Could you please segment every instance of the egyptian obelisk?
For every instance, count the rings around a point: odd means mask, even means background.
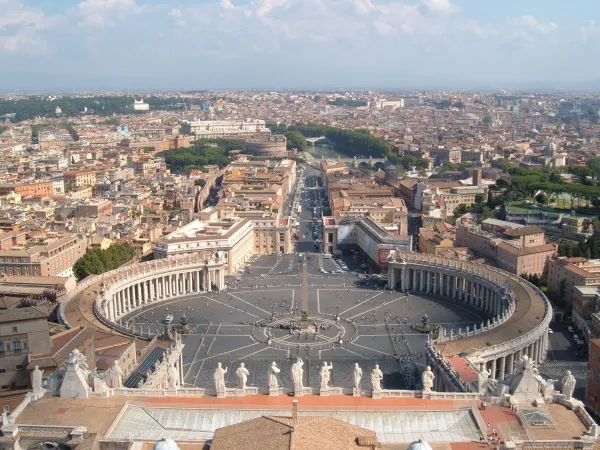
[[[308,327],[308,301],[307,280],[308,276],[307,275],[307,266],[306,262],[303,263],[302,284],[302,288],[301,311],[301,327],[304,329]]]

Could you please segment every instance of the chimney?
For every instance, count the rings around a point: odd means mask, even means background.
[[[298,402],[297,400],[293,400],[292,411],[292,420],[295,421],[297,420],[298,414]]]

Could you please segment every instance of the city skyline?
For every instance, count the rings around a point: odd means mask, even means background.
[[[325,89],[348,88],[397,89],[477,89],[520,88],[596,90],[600,88],[599,63],[589,56],[600,40],[600,26],[595,22],[600,12],[600,5],[586,0],[564,6],[564,2],[535,0],[480,3],[470,0],[414,0],[410,2],[365,0],[228,0],[197,2],[185,0],[84,0],[79,2],[62,0],[1,0],[0,5],[0,58],[4,69],[0,77],[1,90],[203,89]]]

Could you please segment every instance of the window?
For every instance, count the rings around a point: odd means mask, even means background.
[[[8,414],[10,410],[8,405],[3,405],[3,413],[4,413]]]
[[[1,389],[6,390],[4,389],[9,389],[9,386],[7,385],[2,385]]]
[[[0,341],[0,353],[3,353],[4,351],[4,342]]]
[[[13,342],[13,351],[20,351],[21,349],[21,344],[20,340],[16,339],[14,339]]]
[[[17,365],[16,368],[18,370],[20,370],[24,367],[21,365]]]
[[[4,369],[0,369],[0,374],[2,374],[6,373],[6,370]]]
[[[18,328],[16,326],[12,328],[13,333],[17,333],[18,332]]]
[[[28,349],[28,345],[27,342],[23,342],[23,347],[26,351]]]

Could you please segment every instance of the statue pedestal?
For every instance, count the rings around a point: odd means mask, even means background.
[[[325,387],[327,388],[321,388],[319,394],[321,396],[330,396],[329,387]]]
[[[216,392],[217,398],[226,398],[226,396],[227,396],[225,391],[218,391]]]
[[[373,390],[371,396],[374,399],[381,399],[382,397],[382,391],[380,390]]]
[[[278,396],[279,394],[279,388],[277,387],[269,387],[269,396]]]
[[[245,390],[240,388],[236,388],[234,392],[234,396],[237,397],[241,397],[245,396]]]
[[[296,391],[298,390],[294,391],[294,396],[302,396],[304,395],[303,391]]]
[[[361,394],[360,389],[356,388],[353,388],[353,396],[361,396]]]
[[[432,390],[429,388],[427,388],[422,390],[422,399],[431,399],[432,395]]]

